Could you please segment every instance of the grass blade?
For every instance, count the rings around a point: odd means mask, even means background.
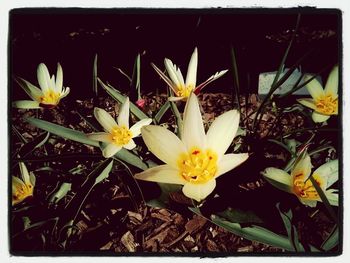
[[[325,241],[323,243],[321,246],[322,249],[326,251],[328,251],[332,249],[338,245],[339,243],[339,228],[336,226]]]
[[[98,79],[97,72],[97,66],[98,56],[99,55],[95,54],[93,68],[93,91],[96,97],[98,96],[98,92],[97,77]]]
[[[165,103],[164,103],[157,113],[154,118],[155,123],[158,124],[159,124],[161,119],[165,113],[169,110],[170,106],[170,102],[168,101]]]
[[[35,139],[23,145],[18,152],[18,154],[21,158],[25,157],[36,149],[40,147],[44,144],[45,144],[48,139],[50,135],[50,133],[49,132],[45,132],[36,137]]]
[[[240,103],[240,93],[239,78],[237,64],[237,62],[235,54],[234,47],[231,47],[231,57],[232,63],[233,81],[233,85],[236,99],[238,107],[238,110],[241,114]]]

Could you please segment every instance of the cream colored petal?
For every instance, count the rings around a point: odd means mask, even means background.
[[[186,98],[184,97],[169,97],[168,100],[171,101],[178,101],[183,100]]]
[[[210,77],[205,81],[197,86],[195,90],[196,94],[197,94],[206,86],[210,83],[223,76],[228,70],[223,70],[219,72],[216,72],[215,74]]]
[[[339,164],[338,160],[332,160],[322,165],[314,171],[313,176],[317,177],[318,176],[319,176],[324,179],[326,183],[325,187],[326,189],[336,182],[338,180],[338,176]]]
[[[339,206],[339,197],[338,193],[334,193],[334,191],[330,190],[328,191],[326,191],[325,194],[329,202],[332,206]]]
[[[179,78],[178,80],[176,65],[173,64],[171,60],[166,58],[164,61],[165,66],[168,74],[171,80],[175,85],[177,87],[181,85]]]
[[[315,200],[310,200],[303,198],[298,198],[301,203],[307,206],[312,207],[316,207],[317,203],[317,201]]]
[[[42,91],[45,93],[48,89],[50,85],[50,77],[49,72],[45,64],[44,63],[40,63],[37,69],[37,74],[38,82]]]
[[[173,91],[174,92],[178,91],[176,90],[176,86],[171,79],[168,78],[155,64],[151,63],[151,65],[155,70],[157,73],[167,84]]]
[[[141,130],[141,134],[144,141],[149,150],[159,159],[164,162],[168,164],[174,168],[178,168],[177,162],[179,158],[182,153],[186,152],[186,149],[183,143],[176,135],[165,128],[160,126],[150,125],[144,126]]]
[[[39,102],[41,97],[43,96],[42,90],[32,84],[24,79],[19,77],[14,79],[16,80],[16,81],[21,87],[28,95],[31,99]]]
[[[121,150],[122,147],[120,146],[118,146],[112,143],[111,143],[109,144],[108,144],[103,148],[102,153],[105,158],[109,158],[113,156],[120,150]]]
[[[292,193],[292,179],[291,175],[290,175],[283,170],[272,167],[270,167],[265,169],[262,173],[262,174],[267,181],[272,185],[277,188],[283,191],[290,193]]]
[[[189,63],[187,72],[186,81],[186,86],[188,87],[190,84],[194,89],[196,86],[197,66],[198,64],[198,55],[197,46],[194,50]]]
[[[225,173],[233,169],[238,166],[242,163],[247,160],[249,156],[248,153],[242,153],[240,154],[227,154],[222,157],[218,164],[218,170],[215,176],[215,178],[216,178]]]
[[[30,176],[28,170],[26,166],[23,162],[19,162],[19,164],[21,176],[22,179],[25,184],[31,184],[30,180]]]
[[[240,116],[237,110],[231,110],[226,112],[215,119],[211,125],[207,133],[207,146],[218,154],[218,161],[222,157],[229,147],[233,140],[236,134],[239,124],[239,120]]]
[[[57,65],[56,81],[55,86],[56,86],[56,90],[57,92],[61,92],[62,91],[63,83],[63,71],[61,66],[59,62]]]
[[[332,95],[332,97],[336,97],[338,93],[338,85],[339,73],[338,66],[335,66],[330,73],[329,77],[328,77],[326,85],[324,90],[326,95]]]
[[[130,139],[130,141],[125,145],[123,145],[123,149],[124,148],[128,150],[131,150],[135,148],[136,146],[135,142],[133,141],[135,140]]]
[[[325,94],[323,88],[320,83],[315,77],[313,80],[306,85],[306,87],[308,91],[313,98],[313,99],[317,100],[317,99]],[[307,81],[313,77],[309,75],[308,74],[305,78],[305,81]]]
[[[330,117],[330,115],[326,115],[318,113],[319,112],[314,111],[312,114],[312,118],[315,123],[320,123],[325,121],[329,119]]]
[[[12,176],[12,192],[14,193],[16,190],[21,188],[25,186],[24,182],[19,178],[15,176]]]
[[[56,91],[55,77],[56,76],[52,75],[50,81],[49,89],[54,91],[55,93]]]
[[[198,184],[186,183],[183,188],[182,190],[185,196],[194,199],[199,202],[204,199],[215,189],[216,185],[216,180],[214,179],[209,181],[204,184]]]
[[[194,147],[198,147],[202,149],[206,148],[206,139],[204,127],[200,110],[199,105],[198,99],[196,95],[192,93],[187,101],[184,112],[183,123],[182,140],[186,146],[189,151]]]
[[[86,135],[88,138],[96,141],[104,142],[108,142],[108,143],[112,142],[112,137],[110,133],[102,132],[99,132],[95,133],[91,133]]]
[[[112,129],[117,126],[117,124],[113,117],[103,109],[96,107],[94,109],[94,115],[97,120],[105,130],[106,131],[110,133],[111,133]]]
[[[63,89],[65,88],[62,89],[62,94],[61,92],[60,99],[61,99],[67,96],[70,92],[70,88],[68,86],[67,88]]]
[[[117,118],[117,122],[119,126],[124,126],[128,128],[129,128],[129,112],[130,104],[128,96],[121,106],[119,110],[119,113]]]
[[[141,128],[144,126],[149,125],[152,121],[152,119],[148,118],[144,119],[143,119],[134,124],[130,129],[131,133],[132,131],[132,136],[133,138],[141,134]]]
[[[311,173],[311,170],[312,166],[310,156],[306,153],[304,157],[305,158],[300,158],[294,166],[291,173],[293,180],[297,179],[301,179],[304,181],[308,179]]]
[[[303,105],[314,110],[316,109],[316,106],[314,100],[309,98],[300,98],[302,99],[297,99],[298,102]]]
[[[185,82],[180,68],[176,68],[176,75],[179,82],[181,86],[185,86]]]
[[[12,102],[12,107],[20,109],[36,109],[41,108],[40,105],[41,104],[37,101],[27,100],[18,100],[20,101],[16,101]]]
[[[161,165],[146,170],[146,171],[136,174],[135,173],[135,178],[141,180],[162,183],[178,184],[183,185],[188,182],[185,179],[179,175],[179,170],[175,169],[168,165]]]

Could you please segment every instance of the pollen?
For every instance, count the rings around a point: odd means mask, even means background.
[[[40,97],[40,103],[45,104],[53,105],[57,105],[59,101],[60,97],[60,93],[57,93],[51,89],[49,90],[43,94],[44,95]]]
[[[188,153],[183,153],[180,157],[178,163],[180,174],[180,176],[190,183],[201,184],[205,183],[214,177],[217,171],[217,154],[212,151],[208,149],[204,150],[198,148],[194,148]]]
[[[338,98],[335,98],[331,95],[326,95],[319,98],[319,99],[315,101],[316,109],[316,111],[322,114],[329,115],[336,114],[338,106]]]
[[[308,178],[306,181],[302,179],[303,177],[302,175],[298,175],[294,177],[293,186],[293,190],[295,194],[301,198],[303,198],[311,200],[318,200],[319,198],[317,191],[313,185],[313,183]],[[316,183],[322,188],[323,186],[323,182],[320,177],[321,176],[313,175],[314,178]]]
[[[117,126],[112,129],[111,134],[112,139],[113,143],[117,145],[118,146],[122,146],[127,144],[132,138],[132,132],[125,126]]]
[[[176,95],[179,97],[186,97],[186,98],[190,96],[191,93],[194,88],[193,85],[184,86],[182,85],[177,87]]]

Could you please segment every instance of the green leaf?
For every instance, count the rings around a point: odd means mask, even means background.
[[[237,102],[238,108],[238,110],[241,114],[240,103],[240,94],[239,77],[237,63],[234,47],[231,47],[231,57],[232,63],[233,81],[233,85],[235,93],[235,97]]]
[[[108,178],[110,172],[113,166],[113,159],[107,166],[100,174],[95,180],[94,186],[95,185],[99,183],[105,179]]]
[[[99,143],[96,141],[90,139],[82,132],[78,131],[68,128],[52,123],[42,120],[34,118],[26,118],[27,122],[39,128],[47,131],[51,133],[67,139],[79,142],[85,144],[93,146],[99,147]]]
[[[256,241],[272,246],[284,249],[288,251],[294,251],[294,249],[291,245],[289,239],[285,236],[277,234],[271,231],[259,226],[253,225],[249,227],[241,227],[239,223],[233,223],[214,215],[209,219],[208,217],[207,219],[219,226],[237,235],[252,241]],[[200,213],[198,208],[188,208],[193,212],[201,216],[204,216]],[[311,252],[319,252],[319,250],[310,245]]]
[[[20,109],[40,109],[39,102],[31,100],[20,100],[12,102],[12,107]]]
[[[98,79],[97,72],[97,66],[98,56],[99,55],[95,54],[93,68],[93,91],[96,97],[97,95],[98,97],[98,92],[97,77]]]
[[[26,138],[24,137],[23,136],[14,125],[11,125],[11,127],[16,136],[19,138],[22,143],[26,143],[28,142]]]
[[[126,96],[122,95],[120,92],[111,86],[109,85],[105,85],[98,77],[98,80],[103,89],[114,99],[118,102],[123,104],[126,99]],[[136,116],[139,120],[147,118],[149,118],[146,114],[139,109],[135,104],[130,101],[130,110],[132,114]]]
[[[322,249],[326,251],[328,251],[334,248],[335,247],[339,244],[339,228],[337,227],[335,227],[328,237],[323,243],[321,246]]]
[[[176,118],[177,128],[177,134],[180,139],[182,136],[183,125],[183,121],[180,113],[177,107],[175,102],[170,101],[170,105],[173,112]]]
[[[225,210],[225,211],[217,213],[219,216],[224,218],[233,223],[263,223],[262,219],[256,215],[253,211],[249,210],[244,210],[236,208],[232,208],[230,207]]]
[[[135,60],[132,77],[131,84],[131,90],[137,92],[137,99],[141,99],[140,82],[140,62],[141,64],[140,58],[140,54],[138,54],[135,59]]]
[[[35,139],[23,145],[20,149],[18,153],[18,155],[22,158],[26,156],[32,152],[36,149],[40,147],[44,144],[45,144],[48,139],[50,135],[50,133],[49,132],[45,132],[36,137]]]
[[[58,191],[51,196],[49,202],[57,204],[61,199],[67,195],[67,194],[71,189],[71,183],[67,183],[66,182],[62,183]]]
[[[170,102],[168,101],[165,103],[164,103],[157,113],[154,118],[155,123],[158,124],[159,124],[161,119],[165,113],[169,110],[170,106]]]

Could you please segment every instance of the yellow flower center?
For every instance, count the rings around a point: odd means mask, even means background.
[[[338,98],[335,98],[331,95],[326,95],[321,97],[315,101],[316,109],[317,112],[327,115],[335,114],[337,112],[338,104]]]
[[[205,183],[210,180],[215,176],[217,169],[217,154],[210,150],[209,149],[204,151],[199,148],[194,148],[188,153],[182,153],[178,161],[178,165],[181,176],[187,181],[191,183],[201,184]]]
[[[45,104],[55,105],[58,104],[60,97],[60,93],[58,93],[52,90],[49,90],[43,94],[44,95],[39,98],[40,99],[40,103]]]
[[[16,189],[12,194],[12,200],[13,204],[14,204],[18,203],[22,201],[26,198],[33,195],[33,186],[30,184],[24,184],[20,186],[16,188]]]
[[[132,137],[132,132],[125,126],[117,126],[113,128],[111,134],[113,143],[119,146],[122,146],[128,144]]]
[[[299,174],[294,177],[293,184],[293,190],[296,195],[302,198],[304,198],[314,200],[318,200],[319,198],[317,191],[313,185],[313,183],[308,178],[305,182],[303,174]],[[322,190],[324,184],[320,176],[314,174],[313,177],[315,181],[321,188]]]
[[[190,95],[192,90],[194,89],[193,85],[184,86],[180,85],[182,86],[178,86],[177,89],[176,95],[179,97],[186,97],[186,99]]]

